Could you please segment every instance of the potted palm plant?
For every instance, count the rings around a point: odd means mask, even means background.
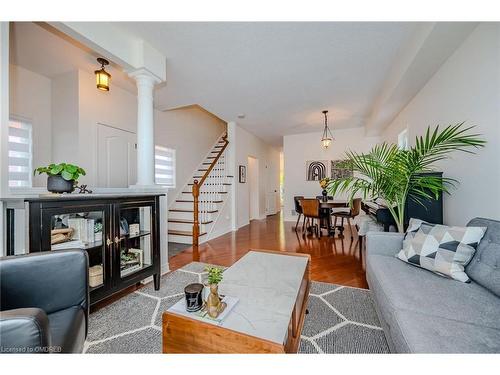
[[[44,173],[48,175],[47,182],[47,190],[54,193],[65,193],[63,192],[71,193],[78,182],[78,178],[82,175],[85,177],[86,173],[84,169],[76,165],[65,163],[61,163],[59,164],[53,164],[43,167],[39,167],[35,169],[34,174],[42,174]]]
[[[341,191],[348,193],[351,203],[355,195],[360,194],[366,199],[380,198],[384,199],[395,221],[399,232],[404,232],[405,205],[408,197],[422,204],[422,199],[437,199],[441,191],[447,193],[458,183],[455,179],[435,176],[427,173],[436,171],[434,167],[436,162],[449,158],[450,153],[457,151],[461,152],[474,153],[473,149],[483,147],[487,141],[481,139],[479,134],[468,133],[474,127],[465,127],[463,122],[455,125],[450,125],[441,130],[436,126],[433,131],[428,127],[425,136],[416,137],[415,145],[407,150],[400,149],[397,145],[384,143],[377,145],[367,154],[361,154],[351,151],[346,152],[345,166],[353,169],[353,176],[330,180],[327,190],[332,196]]]

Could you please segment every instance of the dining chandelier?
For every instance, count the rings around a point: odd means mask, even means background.
[[[334,139],[329,127],[328,126],[328,117],[327,119],[328,110],[323,110],[322,112],[324,115],[324,128],[323,135],[321,141],[322,145],[326,150],[330,145],[331,143]]]

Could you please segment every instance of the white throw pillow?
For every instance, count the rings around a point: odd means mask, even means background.
[[[428,270],[440,275],[464,282],[471,281],[465,272],[465,267],[471,260],[481,239],[486,231],[487,227],[451,227],[443,225],[434,224],[430,224],[418,219],[411,218],[403,243],[403,248],[397,255],[398,258],[405,262]]]

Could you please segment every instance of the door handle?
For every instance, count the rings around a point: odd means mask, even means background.
[[[114,242],[108,237],[106,241],[106,244],[108,247]]]
[[[115,236],[114,240],[115,244],[116,244],[120,243],[123,239],[124,238],[120,238],[117,236]]]

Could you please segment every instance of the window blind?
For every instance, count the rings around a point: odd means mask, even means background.
[[[155,180],[156,184],[167,185],[165,186],[175,187],[175,151],[176,150],[156,145],[155,148]]]
[[[9,187],[11,188],[24,187],[32,187],[32,125],[27,122],[12,119],[9,121],[8,144],[8,173]]]

